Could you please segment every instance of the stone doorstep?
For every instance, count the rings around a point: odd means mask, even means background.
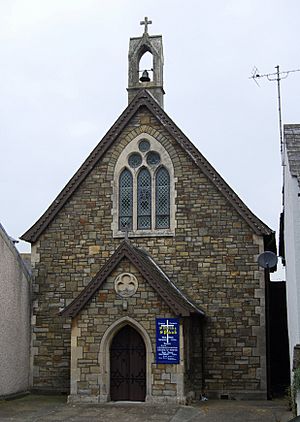
[[[121,405],[125,403],[130,404],[135,404],[151,406],[160,405],[186,405],[187,402],[186,397],[171,396],[165,395],[167,396],[157,396],[153,395],[151,396],[147,396],[145,401],[138,402],[132,401],[116,401],[118,402],[111,401],[107,401],[107,395],[100,396],[102,395],[93,396],[87,395],[80,395],[70,394],[67,398],[67,403],[72,404],[89,404],[112,405]]]

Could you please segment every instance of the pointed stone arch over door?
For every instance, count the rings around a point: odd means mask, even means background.
[[[146,393],[146,348],[142,337],[132,326],[127,324],[117,332],[112,341],[110,349],[110,396],[112,401],[145,401]]]

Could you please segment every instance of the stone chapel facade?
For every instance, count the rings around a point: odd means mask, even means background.
[[[163,110],[163,56],[161,36],[149,36],[146,23],[143,36],[130,39],[129,64],[128,106],[43,215],[21,238],[32,244],[33,287],[32,342],[32,381],[34,389],[68,392],[70,401],[101,402],[112,400],[168,401],[182,403],[205,392],[211,397],[248,398],[265,398],[267,390],[267,367],[265,309],[265,273],[257,266],[257,256],[274,245],[274,232],[253,214]],[[178,363],[161,363],[158,359],[158,318],[179,323]],[[145,71],[139,80],[139,62],[145,51],[153,55],[153,80]]]

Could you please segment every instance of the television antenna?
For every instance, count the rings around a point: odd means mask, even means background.
[[[286,79],[290,73],[300,72],[300,69],[291,70],[285,71],[280,71],[279,65],[275,66],[276,72],[272,73],[264,74],[259,73],[258,67],[254,67],[252,72],[252,76],[249,77],[249,79],[253,79],[255,83],[259,86],[258,79],[265,78],[272,82],[277,80],[277,86],[278,106],[279,123],[280,139],[280,148],[282,156],[282,163],[284,166],[284,145],[283,138],[282,123],[281,90],[280,83],[282,79]]]

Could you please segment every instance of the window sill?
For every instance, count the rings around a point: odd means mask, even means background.
[[[164,230],[141,230],[129,231],[128,234],[128,238],[149,237],[171,237],[175,236],[175,231],[174,231],[170,229],[166,229]],[[113,238],[125,238],[125,233],[121,231],[118,231],[113,234]]]

